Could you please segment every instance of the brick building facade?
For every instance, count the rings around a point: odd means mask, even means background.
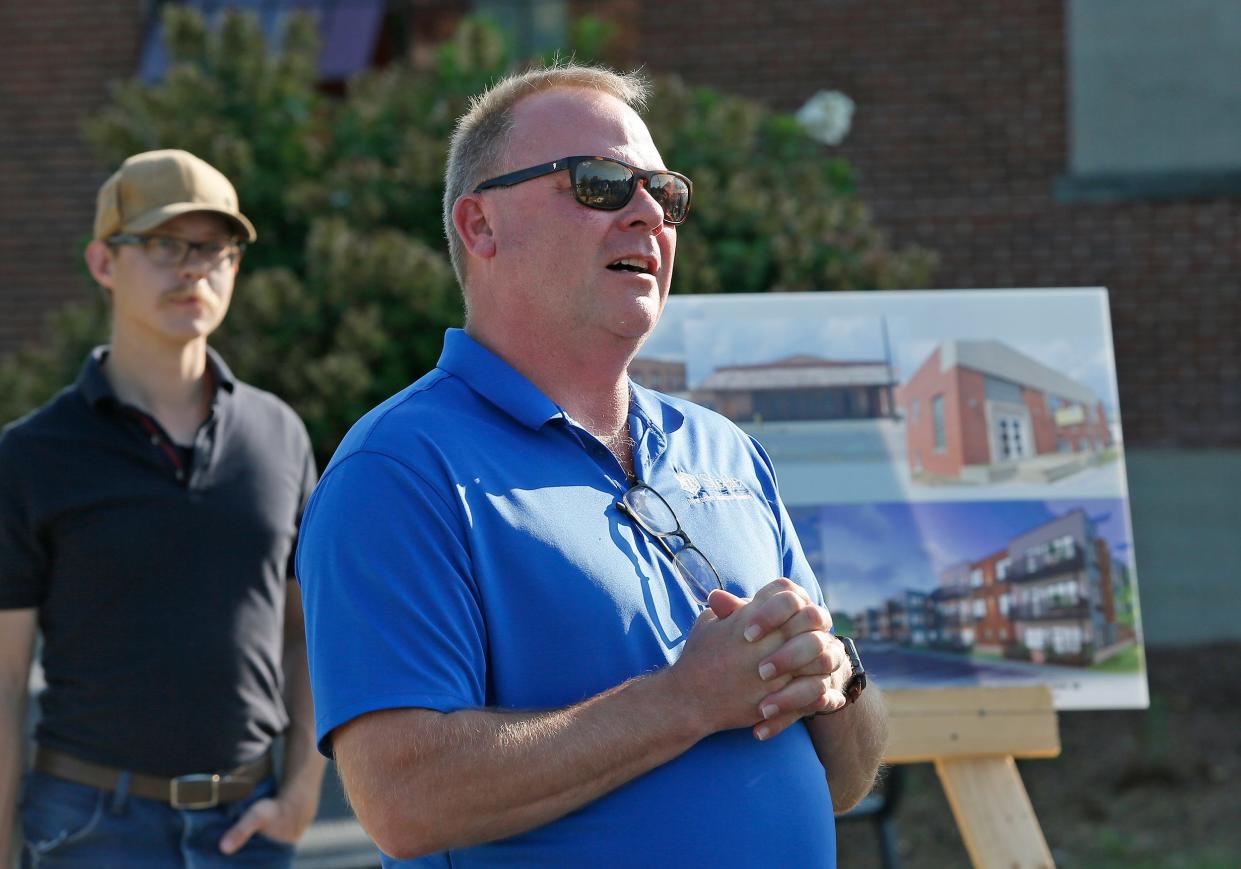
[[[1054,657],[1065,663],[1087,665],[1136,641],[1132,610],[1118,599],[1124,592],[1123,564],[1113,559],[1109,542],[1097,533],[1094,522],[1080,507],[1014,536],[1003,548],[944,569],[938,577],[938,586],[929,592],[906,589],[851,617],[856,637],[866,641],[945,648],[964,653],[1002,655],[1044,662]]]
[[[957,479],[968,469],[982,470],[989,474],[1032,457],[1053,454],[1098,454],[1113,444],[1105,408],[1089,388],[997,341],[949,341],[939,346],[897,392],[897,399],[905,414],[907,444],[912,473]]]
[[[0,353],[23,346],[43,333],[47,314],[58,305],[91,298],[92,289],[79,256],[79,246],[89,237],[95,193],[106,174],[80,136],[82,121],[105,105],[109,81],[133,74],[141,46],[147,4],[138,0],[47,0],[39,2],[0,2],[0,201],[5,205],[0,211]]]
[[[791,111],[824,87],[842,90],[858,104],[851,133],[839,150],[859,169],[861,194],[896,245],[920,244],[941,254],[937,285],[955,288],[1109,286],[1126,440],[1135,446],[1241,447],[1241,195],[1167,196],[1102,201],[1069,201],[1058,193],[1069,168],[1069,48],[1066,1],[1018,0],[1002,4],[969,4],[954,0],[843,0],[839,2],[687,0],[672,4],[641,0],[576,1],[567,7],[605,15],[618,22],[621,51],[654,72],[677,72],[693,84],[714,85]],[[134,72],[153,3],[136,0],[49,0],[0,4],[0,199],[6,206],[0,219],[0,353],[33,340],[49,307],[90,294],[73,244],[85,238],[94,192],[105,173],[80,139],[81,120],[104,103],[108,81]],[[428,15],[441,22],[468,2],[410,0],[413,29]]]
[[[643,0],[639,17],[643,57],[655,70],[680,72],[690,83],[718,86],[793,111],[819,89],[838,89],[857,102],[852,131],[840,150],[859,170],[861,195],[897,245],[915,243],[936,250],[942,259],[935,283],[946,288],[1109,286],[1125,439],[1135,446],[1241,447],[1241,195],[1070,203],[1056,194],[1069,170],[1069,93],[1067,4],[1058,0],[1017,0],[1000,4],[963,3],[958,0],[845,0],[841,2],[694,0],[669,4]]]

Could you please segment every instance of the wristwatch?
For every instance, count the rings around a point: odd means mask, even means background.
[[[853,640],[848,637],[838,637],[842,644],[851,666],[852,674],[842,690],[848,704],[855,703],[867,684],[867,676]]]
[[[867,684],[867,676],[853,640],[849,637],[839,636],[837,638],[842,644],[851,666],[852,674],[841,690],[846,699],[846,706],[850,705],[857,701]],[[817,711],[806,718],[830,715],[834,711]]]

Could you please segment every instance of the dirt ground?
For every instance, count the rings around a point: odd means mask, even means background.
[[[1241,642],[1182,648],[1148,649],[1147,659],[1152,708],[1145,711],[1070,712],[1059,715],[1063,752],[1057,759],[1021,761],[1020,771],[1057,866],[1108,869],[1180,869],[1238,869],[1241,865]],[[904,786],[895,816],[900,865],[904,869],[938,869],[970,865],[968,857],[933,767],[921,764],[905,767]],[[839,866],[843,869],[877,869],[881,864],[871,822],[855,821],[839,827]]]

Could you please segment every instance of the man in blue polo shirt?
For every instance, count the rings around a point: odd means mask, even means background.
[[[508,78],[480,97],[458,126],[449,159],[444,221],[469,312],[465,331],[449,331],[438,368],[362,418],[343,442],[310,501],[298,553],[320,748],[334,755],[358,817],[387,855],[384,865],[521,866],[835,865],[833,812],[856,803],[871,787],[886,735],[882,706],[830,629],[829,615],[778,495],[769,459],[749,437],[713,412],[642,388],[628,380],[626,366],[654,327],[666,299],[679,225],[690,206],[690,180],[668,170],[633,106],[642,103],[642,82],[592,68],[565,67]]]

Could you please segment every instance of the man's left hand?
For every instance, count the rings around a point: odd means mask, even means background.
[[[760,739],[768,739],[805,717],[814,713],[838,711],[847,704],[842,688],[852,672],[841,642],[829,632],[832,624],[830,613],[813,602],[803,589],[787,580],[779,580],[767,588],[780,590],[757,612],[754,624],[758,629],[753,640],[773,630],[784,635],[785,645],[763,662],[764,678],[780,683],[775,677],[788,676],[792,679],[759,702],[759,712],[764,719],[754,726],[754,735]],[[721,619],[732,614],[743,601],[725,592],[712,594],[711,607]]]
[[[789,640],[772,658],[777,662],[777,672],[790,673],[794,678],[787,686],[763,699],[759,709],[765,713],[785,714],[796,720],[812,714],[836,712],[848,704],[842,689],[853,673],[841,640],[826,631],[812,631]]]
[[[222,837],[219,846],[221,852],[229,856],[240,850],[254,834],[260,832],[266,837],[291,845],[298,841],[313,819],[313,815],[306,817],[307,812],[289,802],[278,797],[257,800]]]

